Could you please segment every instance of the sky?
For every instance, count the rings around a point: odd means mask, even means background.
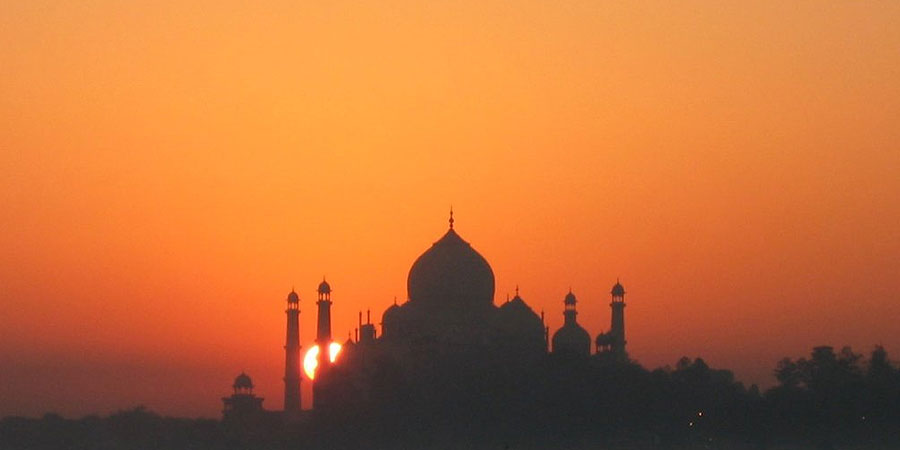
[[[390,304],[406,299],[406,278],[412,262],[446,231],[449,206],[455,208],[455,229],[489,261],[496,276],[496,304],[516,291],[556,329],[562,322],[562,299],[570,287],[579,298],[579,322],[594,335],[609,328],[609,290],[618,277],[626,287],[628,352],[648,369],[675,363],[681,356],[702,357],[713,367],[732,369],[740,381],[771,387],[778,359],[804,356],[816,345],[850,346],[866,354],[879,343],[896,359],[900,353],[900,125],[900,1],[738,1],[468,0],[404,1],[86,1],[7,0],[0,7],[0,415],[104,414],[142,404],[165,415],[217,417],[235,375],[246,370],[269,409],[281,409],[286,296],[293,286],[301,296],[301,342],[308,347],[314,335],[315,288],[324,275],[333,287],[334,334],[341,339],[356,326],[357,311],[371,309],[375,322]]]

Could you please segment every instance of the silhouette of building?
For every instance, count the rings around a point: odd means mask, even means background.
[[[543,312],[539,315],[523,300],[517,285],[514,297],[499,305],[494,305],[495,283],[493,271],[486,259],[456,232],[451,209],[448,231],[414,261],[407,275],[408,299],[402,303],[395,302],[382,313],[380,336],[368,310],[365,323],[360,310],[355,339],[348,335],[337,360],[331,362],[332,329],[331,325],[332,287],[324,278],[317,288],[317,326],[315,344],[318,348],[312,403],[315,410],[354,410],[358,403],[370,401],[382,404],[401,399],[418,404],[437,404],[465,397],[476,397],[489,387],[513,391],[515,386],[525,386],[530,371],[552,354],[557,358],[589,359],[591,352],[591,336],[577,321],[576,297],[570,289],[563,302],[564,325],[553,334],[552,347]],[[300,390],[299,297],[293,291],[288,295],[285,370],[285,416],[300,412]],[[614,354],[617,361],[626,361],[624,319],[624,288],[617,282],[612,291],[612,327],[608,333],[601,333],[596,341],[599,358]]]
[[[409,394],[433,400],[447,397],[441,390],[448,385],[465,386],[464,391],[473,391],[472,385],[485,385],[480,379],[487,373],[505,373],[514,378],[521,377],[548,354],[549,329],[544,324],[543,313],[539,316],[523,299],[517,286],[515,296],[499,306],[494,304],[495,278],[488,261],[456,232],[451,210],[448,231],[414,261],[407,277],[408,300],[400,305],[395,301],[382,315],[382,331],[379,337],[368,313],[365,325],[360,311],[356,342],[348,339],[332,373],[317,370],[314,386],[314,409],[329,404],[335,407],[346,406],[347,397],[367,398],[379,394],[383,387],[375,388],[377,373],[387,367],[396,372],[395,378],[403,379]],[[576,296],[570,291],[564,298],[564,325],[552,335],[552,354],[567,358],[589,359],[591,352],[591,335],[577,323]],[[330,333],[323,334],[322,329],[329,329],[330,286],[323,282],[324,290],[320,288],[319,346],[331,341]],[[615,341],[614,350],[624,355],[624,321],[621,297],[614,297],[613,317]],[[325,384],[343,386],[326,389],[317,387]]]
[[[552,341],[552,351],[554,355],[572,358],[587,358],[590,356],[591,338],[587,331],[577,323],[576,297],[570,289],[564,300],[564,323],[562,327],[554,333]]]
[[[371,323],[371,312],[367,309],[366,316],[366,323],[362,323],[362,312],[359,313],[359,324],[357,341],[362,344],[366,345],[374,343],[376,339],[376,334],[377,334],[375,325]]]
[[[299,295],[292,289],[287,298],[287,305],[286,314],[287,318],[285,352],[284,399],[284,410],[286,414],[297,414],[301,409],[301,375],[300,371],[301,353],[301,348],[299,334]]]
[[[243,372],[235,378],[233,385],[233,394],[222,399],[224,405],[223,412],[223,416],[226,421],[240,420],[244,420],[263,413],[263,398],[255,396],[253,392],[254,386],[251,379],[246,373]]]
[[[500,334],[498,343],[501,347],[504,355],[509,358],[519,360],[531,360],[546,353],[546,332],[542,315],[538,317],[520,296],[518,285],[514,297],[500,306],[497,312],[497,321]]]
[[[597,353],[602,356],[608,354],[618,360],[627,360],[627,355],[625,348],[626,341],[625,336],[624,307],[626,306],[624,301],[625,289],[617,279],[616,284],[612,287],[611,294],[612,299],[610,305],[612,311],[611,318],[611,326],[608,332],[599,334],[596,339]]]
[[[316,344],[320,349],[317,356],[316,378],[313,382],[313,407],[317,408],[323,405],[327,397],[328,385],[331,381],[328,373],[331,369],[330,346],[332,342],[331,321],[331,304],[332,306],[331,296],[332,288],[323,277],[323,281],[319,285],[317,291],[318,296],[316,305],[318,306]]]

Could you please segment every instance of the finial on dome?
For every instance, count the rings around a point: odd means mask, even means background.
[[[451,230],[455,227],[454,226],[453,209],[451,204],[450,211],[449,223],[449,227]]]
[[[520,296],[519,295],[519,288],[518,283],[515,288],[516,297]]]

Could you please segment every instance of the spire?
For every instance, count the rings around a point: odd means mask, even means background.
[[[519,295],[519,287],[517,283],[515,290],[516,296],[517,298]]]
[[[450,211],[449,223],[449,227],[451,230],[455,227],[454,226],[453,209],[451,204]]]

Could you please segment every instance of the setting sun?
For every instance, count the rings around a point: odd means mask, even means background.
[[[315,378],[315,373],[318,363],[319,346],[315,345],[308,350],[304,356],[303,363],[304,372],[311,381]],[[338,355],[341,349],[341,345],[335,342],[329,343],[329,358],[331,362],[335,362]]]

